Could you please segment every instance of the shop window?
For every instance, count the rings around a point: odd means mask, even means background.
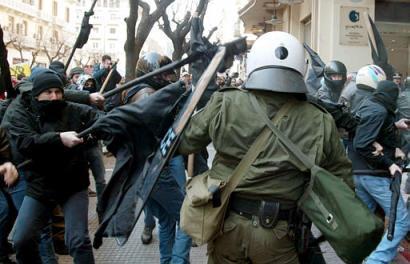
[[[38,39],[42,39],[43,37],[43,28],[44,27],[40,26],[38,28]]]
[[[15,23],[14,17],[10,16],[9,15],[8,21],[9,19],[8,27],[8,31],[12,33],[14,33],[15,29],[14,27]]]
[[[27,21],[24,20],[23,23],[23,30],[24,36],[27,36],[28,32],[28,25]]]
[[[65,10],[65,19],[68,24],[70,21],[70,9],[67,7]]]
[[[22,31],[23,25],[19,23],[17,23],[16,26],[16,32],[18,35],[23,34],[23,29]]]
[[[57,16],[58,14],[58,5],[56,1],[53,1],[53,6],[52,10],[53,16]]]

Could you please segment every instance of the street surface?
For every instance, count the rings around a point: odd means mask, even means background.
[[[159,258],[158,229],[155,227],[153,242],[149,245],[143,245],[140,239],[143,227],[143,215],[138,222],[128,242],[123,247],[119,247],[113,238],[108,238],[104,239],[104,242],[100,249],[94,251],[97,264],[129,264],[133,263],[144,264],[159,264]],[[89,214],[89,224],[90,234],[92,239],[98,225],[96,210],[96,197],[90,197]],[[205,246],[197,247],[191,249],[191,264],[204,264],[207,262],[206,253],[206,244]],[[332,264],[343,264],[344,262],[339,259],[330,245],[326,242],[321,245],[322,250],[327,263]],[[106,179],[108,180],[111,176],[112,170],[114,166],[114,157],[104,157],[106,168]],[[59,256],[59,264],[68,264],[73,262],[70,256]],[[404,257],[399,256],[395,263],[398,264],[410,264]],[[209,161],[209,166],[215,153],[214,148],[209,148],[210,157]],[[95,191],[94,183],[91,175],[91,180],[92,184],[91,188]],[[314,230],[315,235],[320,231]],[[403,185],[405,181],[405,176],[403,179]],[[407,252],[410,252],[407,247]]]

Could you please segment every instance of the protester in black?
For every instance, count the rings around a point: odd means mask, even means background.
[[[397,85],[391,81],[380,81],[374,94],[368,98],[362,103],[357,112],[359,123],[357,127],[353,141],[353,149],[349,149],[349,157],[352,161],[355,185],[357,194],[361,199],[371,210],[375,210],[377,204],[381,206],[387,216],[390,212],[391,198],[392,193],[390,189],[391,178],[397,171],[401,172],[401,168],[395,163],[396,150],[398,146],[396,139],[396,128],[408,129],[409,127],[403,119],[395,123],[395,111],[397,106],[396,102],[399,92]],[[409,229],[410,220],[404,202],[400,197],[397,209],[397,214],[394,239],[390,242],[387,238],[387,232],[383,237],[377,248],[371,254],[367,259],[366,263],[390,263],[396,255],[399,244],[406,234]],[[378,142],[382,148],[382,153],[376,152],[373,143]]]
[[[24,168],[27,181],[27,191],[16,222],[16,230],[13,239],[17,260],[21,263],[41,263],[36,240],[42,227],[48,223],[51,211],[58,203],[63,207],[66,227],[65,242],[75,263],[94,263],[93,255],[90,240],[88,236],[88,201],[87,188],[89,184],[88,171],[88,165],[84,155],[87,145],[76,146],[84,141],[75,138],[76,132],[84,129],[97,118],[97,111],[88,106],[66,102],[63,98],[63,84],[58,76],[52,71],[44,71],[34,80],[33,89],[19,96],[7,109],[2,125],[8,129],[11,140],[22,160],[32,160],[31,165]]]

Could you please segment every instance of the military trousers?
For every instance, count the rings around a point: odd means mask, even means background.
[[[278,221],[277,225],[273,228],[268,229],[260,226],[258,218],[254,216],[252,220],[230,211],[228,216],[225,221],[223,229],[223,234],[208,244],[208,263],[211,264],[245,263],[250,264],[269,264],[273,263],[284,264],[298,264],[299,262],[295,246],[294,240],[289,237],[288,232],[288,223],[285,221]]]

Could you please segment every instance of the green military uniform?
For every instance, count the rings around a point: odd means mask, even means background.
[[[252,93],[256,95],[258,101],[271,118],[277,112],[279,108],[294,97],[288,94],[259,91],[247,91],[236,89],[228,89],[214,94],[207,106],[193,117],[182,136],[179,151],[184,154],[196,152],[213,142],[216,152],[212,167],[208,172],[213,178],[227,179],[265,126],[264,122],[251,104],[250,97]],[[270,229],[264,228],[259,225],[256,219],[250,220],[230,211],[224,225],[223,234],[208,245],[209,263],[279,263],[298,263],[294,242],[288,235],[288,223],[280,220],[277,225]],[[327,113],[305,101],[299,101],[279,123],[279,128],[286,135],[308,156],[318,164],[353,186],[350,161],[347,159],[332,117]],[[294,164],[298,162],[294,156],[285,149],[272,133],[265,148],[258,157],[235,190],[235,195],[251,199],[296,202],[301,195],[308,180],[309,174],[298,170]]]

